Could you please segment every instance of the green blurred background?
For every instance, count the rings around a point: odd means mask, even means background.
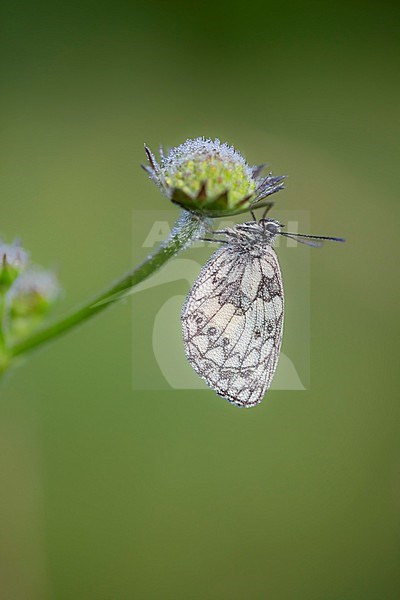
[[[57,268],[66,292],[60,312],[87,298],[126,270],[147,252],[132,240],[132,211],[165,209],[165,201],[137,166],[144,160],[143,143],[173,145],[198,135],[218,137],[237,146],[251,163],[268,162],[275,173],[289,174],[287,189],[279,194],[279,208],[310,211],[310,232],[345,236],[349,242],[310,253],[311,269],[310,345],[311,385],[307,391],[271,391],[260,406],[248,411],[237,410],[210,391],[134,390],[131,365],[139,351],[152,352],[147,340],[131,331],[150,332],[159,301],[157,288],[118,306],[36,354],[10,374],[0,391],[0,596],[5,599],[150,599],[387,600],[400,598],[399,555],[400,460],[398,434],[398,279],[399,9],[395,2],[228,2],[95,2],[65,3],[21,0],[1,3],[1,193],[0,232],[9,241],[19,235],[37,263]],[[300,274],[295,252],[281,252],[287,286]],[[188,283],[170,283],[161,293],[186,294]],[[284,349],[296,338],[296,331],[285,331]],[[286,303],[296,303],[295,286]]]

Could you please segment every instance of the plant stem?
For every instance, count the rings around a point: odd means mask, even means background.
[[[180,251],[188,246],[204,232],[204,222],[197,217],[183,210],[170,235],[158,248],[153,254],[148,257],[137,267],[123,277],[94,299],[68,315],[34,333],[8,350],[12,358],[27,353],[60,336],[106,308],[123,297],[133,287],[141,282],[152,274]]]
[[[7,347],[6,332],[6,296],[5,292],[0,292],[0,375],[7,367],[9,363],[9,356]]]

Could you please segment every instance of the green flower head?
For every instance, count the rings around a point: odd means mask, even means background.
[[[189,211],[212,217],[231,215],[265,205],[261,201],[284,187],[282,183],[284,176],[273,177],[271,173],[266,176],[260,175],[264,166],[250,167],[240,153],[231,146],[216,139],[212,140],[200,137],[186,142],[172,149],[166,154],[160,149],[160,165],[147,145],[145,150],[150,164],[143,167],[165,196]]]

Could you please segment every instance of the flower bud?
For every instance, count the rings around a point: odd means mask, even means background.
[[[160,150],[161,160],[159,165],[154,155],[145,145],[149,165],[143,167],[162,192],[175,203],[192,212],[211,217],[216,217],[232,215],[265,205],[261,200],[285,187],[281,182],[285,176],[273,177],[271,173],[265,177],[261,176],[263,165],[259,167],[250,167],[240,153],[231,146],[216,139],[195,138],[171,149],[166,155]]]
[[[28,333],[39,324],[43,318],[48,312],[60,295],[60,287],[56,277],[53,272],[39,270],[29,270],[22,274],[15,282],[10,291],[8,299],[9,307],[10,327],[14,336],[21,337]]]
[[[28,260],[28,255],[17,242],[11,245],[3,243],[0,239],[0,293],[4,293],[8,291],[15,280],[25,268]]]

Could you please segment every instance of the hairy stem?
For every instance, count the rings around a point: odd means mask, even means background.
[[[146,258],[141,264],[112,285],[101,294],[68,315],[34,333],[8,350],[12,358],[27,353],[60,336],[103,310],[120,299],[133,287],[151,275],[181,250],[187,247],[200,235],[204,232],[204,224],[202,220],[184,210],[175,225],[170,235],[158,248],[154,253]]]

